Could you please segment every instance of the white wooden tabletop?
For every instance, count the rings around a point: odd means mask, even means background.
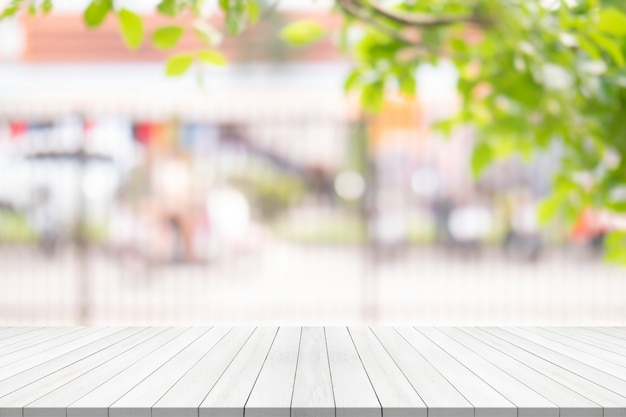
[[[0,328],[0,417],[244,417],[332,416],[341,417],[457,416],[462,417],[572,416],[597,417],[626,416],[626,328],[347,328],[343,327],[201,328],[91,328]]]

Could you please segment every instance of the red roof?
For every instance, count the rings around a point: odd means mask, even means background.
[[[151,46],[150,39],[152,33],[157,27],[179,23],[191,28],[192,17],[184,17],[174,20],[158,15],[143,16],[146,36],[143,45],[136,51],[128,50],[121,40],[115,17],[111,14],[100,28],[92,30],[87,29],[80,15],[60,14],[53,14],[45,17],[24,17],[23,21],[26,35],[26,45],[22,60],[29,62],[80,62],[161,61],[170,54],[183,51],[205,48],[207,46],[194,35],[192,30],[187,30],[176,49],[165,52],[159,51]],[[232,61],[271,61],[282,60],[315,61],[332,61],[343,60],[342,56],[328,37],[320,42],[306,48],[297,49],[289,47],[280,41],[277,34],[282,26],[287,22],[304,18],[316,20],[331,30],[337,29],[340,24],[339,17],[328,13],[292,12],[287,14],[276,14],[269,16],[247,30],[243,34],[233,38],[227,37],[220,48]],[[208,20],[216,27],[221,27],[221,17]]]

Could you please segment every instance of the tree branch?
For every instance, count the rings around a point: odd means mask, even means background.
[[[385,26],[378,21],[367,14],[358,6],[357,6],[350,0],[338,0],[337,3],[345,13],[364,23],[369,25],[402,43],[419,47],[423,47],[425,46],[409,39],[401,34],[400,31]]]
[[[450,25],[456,23],[473,23],[485,26],[488,22],[486,18],[477,14],[469,15],[452,16],[452,15],[437,16],[422,14],[416,14],[408,13],[397,10],[386,9],[372,2],[362,2],[355,0],[354,2],[362,8],[366,8],[387,19],[400,24],[408,26],[428,27],[432,27]]]

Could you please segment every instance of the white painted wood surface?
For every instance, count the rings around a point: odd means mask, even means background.
[[[291,405],[291,415],[295,417],[335,417],[335,402],[334,397],[324,328],[304,328],[302,334]]]
[[[345,417],[626,417],[626,331],[622,328],[321,328],[157,328],[0,328],[0,417]]]

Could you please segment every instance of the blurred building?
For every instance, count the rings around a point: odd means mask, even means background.
[[[86,31],[79,13],[82,2],[59,0],[60,10],[47,17],[22,17],[0,23],[0,263],[6,274],[0,273],[0,322],[43,322],[152,323],[161,319],[172,322],[227,323],[291,318],[299,322],[355,321],[417,317],[489,317],[479,306],[486,301],[479,290],[467,305],[442,312],[441,305],[459,305],[460,296],[474,288],[462,259],[477,259],[475,249],[485,243],[526,242],[510,232],[513,224],[533,229],[528,209],[548,188],[550,174],[558,158],[558,149],[527,164],[516,158],[494,165],[479,183],[471,175],[470,160],[474,132],[464,127],[445,139],[430,126],[457,109],[456,71],[451,64],[422,65],[418,71],[418,98],[386,97],[381,114],[366,116],[342,89],[351,64],[328,38],[308,48],[294,49],[281,42],[277,34],[284,23],[307,17],[336,30],[341,22],[329,12],[327,2],[306,10],[295,0],[236,39],[226,38],[221,48],[232,62],[227,68],[193,68],[181,78],[166,78],[164,64],[167,54],[204,47],[188,32],[173,52],[159,52],[146,43],[136,51],[127,51],[112,17],[99,29]],[[146,38],[167,19],[149,15],[145,16]],[[495,285],[481,278],[490,268],[468,270],[485,289]],[[136,1],[134,5],[148,9],[148,2]],[[502,262],[496,271],[509,270]],[[504,258],[497,248],[496,262]]]

